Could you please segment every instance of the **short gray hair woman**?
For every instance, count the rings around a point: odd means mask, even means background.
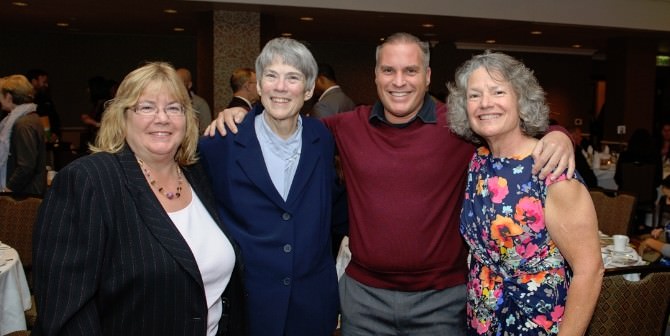
[[[521,122],[521,129],[524,134],[531,136],[543,134],[548,126],[549,109],[545,102],[545,93],[531,70],[522,63],[511,56],[501,53],[497,53],[487,50],[482,54],[474,56],[463,64],[457,71],[455,77],[455,83],[448,83],[449,93],[448,102],[448,119],[453,132],[477,144],[482,143],[482,139],[473,132],[468,121],[466,106],[467,93],[466,93],[468,80],[473,72],[482,66],[487,72],[501,81],[509,81],[518,97],[519,115]]]
[[[314,88],[316,78],[318,74],[318,66],[314,58],[307,48],[298,41],[288,38],[275,38],[267,43],[256,60],[255,65],[257,77],[261,77],[266,67],[274,63],[277,58],[281,59],[283,63],[294,67],[300,71],[305,77],[305,88],[311,90]]]

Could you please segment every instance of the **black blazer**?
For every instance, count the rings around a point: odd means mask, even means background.
[[[34,281],[38,318],[32,335],[195,335],[202,336],[206,335],[207,307],[202,279],[196,261],[187,244],[150,188],[132,152],[127,147],[118,154],[98,153],[76,160],[59,172],[45,198],[40,209],[34,233]],[[216,212],[208,180],[200,165],[196,164],[183,169],[185,176],[211,215],[234,245],[237,256],[235,270],[225,293],[224,316],[219,326],[219,334],[242,335],[245,325],[243,317],[240,258],[238,249],[224,228]]]

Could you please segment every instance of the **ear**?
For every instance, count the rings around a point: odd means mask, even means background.
[[[308,90],[305,91],[305,94],[304,101],[306,101],[312,98],[314,91],[314,86],[312,86],[312,88]]]

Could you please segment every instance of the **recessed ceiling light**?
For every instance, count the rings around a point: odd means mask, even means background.
[[[173,31],[178,32],[182,32],[186,30],[182,27],[175,27],[174,26]]]
[[[25,7],[29,5],[27,2],[19,1],[16,1],[12,2],[12,5],[21,7]]]
[[[55,24],[59,27],[69,27],[70,25],[69,23],[65,22],[58,22]]]
[[[580,44],[574,44],[570,47],[575,48],[580,48],[583,46]]]
[[[535,31],[531,31],[530,34],[533,35],[542,35],[543,33],[542,31],[536,30]]]
[[[433,28],[434,26],[434,24],[429,23],[425,23],[421,25],[422,27],[427,28]]]
[[[169,9],[164,9],[164,13],[171,14],[175,14],[179,12],[175,9],[171,9],[167,8]]]
[[[300,17],[300,20],[305,21],[314,21],[314,18],[312,17]]]
[[[292,33],[286,32],[285,33],[281,33],[281,36],[286,37],[291,37],[292,35]]]
[[[490,40],[486,40],[485,43],[489,44],[493,44],[496,43],[496,40],[492,39],[488,39]]]

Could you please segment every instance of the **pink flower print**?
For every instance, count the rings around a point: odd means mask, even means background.
[[[500,177],[492,177],[488,179],[488,188],[491,194],[493,203],[502,203],[502,200],[508,195],[509,191],[507,184],[507,179]]]
[[[534,318],[533,317],[533,322],[534,322],[539,325],[546,330],[550,329],[554,322],[547,320],[546,316],[542,315],[539,315]]]
[[[534,232],[538,232],[545,228],[543,216],[543,210],[542,205],[539,199],[532,197],[524,197],[519,200],[516,206],[515,213],[515,220],[516,220],[523,225],[528,225]]]
[[[560,305],[558,305],[554,307],[554,309],[551,314],[552,321],[556,322],[560,322],[562,319],[564,311],[564,307]]]

